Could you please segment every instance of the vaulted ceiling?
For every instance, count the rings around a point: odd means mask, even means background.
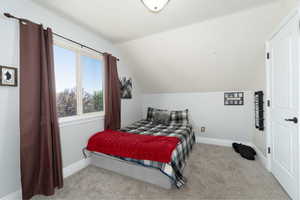
[[[143,5],[140,0],[64,0],[32,0],[44,6],[50,8],[84,26],[96,32],[115,43],[122,42],[139,38],[152,34],[172,29],[225,15],[242,10],[247,9],[270,2],[275,0],[172,0],[162,12],[155,14],[148,11]]]
[[[78,0],[32,0],[49,8],[112,41],[129,58],[134,76],[143,92],[148,93],[187,92],[198,92],[263,89],[265,81],[265,42],[282,17],[282,12],[285,2],[293,2],[297,0],[172,0],[162,12],[155,14],[148,11],[139,0],[90,0],[86,1]]]
[[[265,83],[265,43],[280,21],[281,15],[279,2],[270,4],[236,13],[222,17],[171,30],[120,44],[118,46],[134,63],[134,69],[145,92],[149,93],[200,92],[237,90],[251,90],[264,89]]]

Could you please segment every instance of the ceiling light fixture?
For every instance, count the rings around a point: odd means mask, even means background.
[[[144,5],[152,12],[158,13],[159,12],[165,7],[170,0],[141,0]]]

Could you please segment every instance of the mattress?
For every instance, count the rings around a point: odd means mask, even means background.
[[[178,188],[182,187],[186,182],[186,180],[183,176],[183,170],[187,160],[195,142],[195,135],[192,127],[190,124],[182,123],[173,123],[168,125],[157,123],[153,121],[144,120],[140,120],[130,125],[120,129],[120,131],[125,132],[146,135],[164,136],[175,137],[179,138],[180,141],[173,152],[172,151],[171,160],[169,163],[165,163],[148,160],[140,160],[129,158],[121,157],[117,157],[120,159],[132,162],[148,167],[156,168],[171,179]]]

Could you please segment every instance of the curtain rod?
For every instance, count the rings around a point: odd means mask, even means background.
[[[68,38],[57,33],[53,32],[53,34],[59,37],[64,39],[65,40],[69,41],[78,45],[82,47],[83,48],[85,48],[96,52],[102,54],[104,54],[104,52],[102,52],[90,47],[83,44],[74,40]],[[30,22],[35,23],[27,19],[23,18],[19,18],[14,16],[9,13],[4,13],[4,17],[5,16],[9,18],[11,18],[21,21]],[[117,58],[117,61],[119,61],[119,58]]]

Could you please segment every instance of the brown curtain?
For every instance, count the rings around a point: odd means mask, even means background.
[[[61,152],[61,148],[57,115],[56,106],[53,48],[53,38],[51,29],[44,30],[43,26],[26,21],[26,23],[20,21],[20,143],[21,165],[21,178],[23,199],[28,199],[37,194],[50,195],[54,194],[55,188],[59,188],[63,187],[62,161]]]
[[[105,63],[105,129],[108,130],[106,129],[116,130],[120,128],[121,122],[121,106],[120,87],[120,83],[117,70],[117,58],[109,54],[105,53],[104,55]]]

